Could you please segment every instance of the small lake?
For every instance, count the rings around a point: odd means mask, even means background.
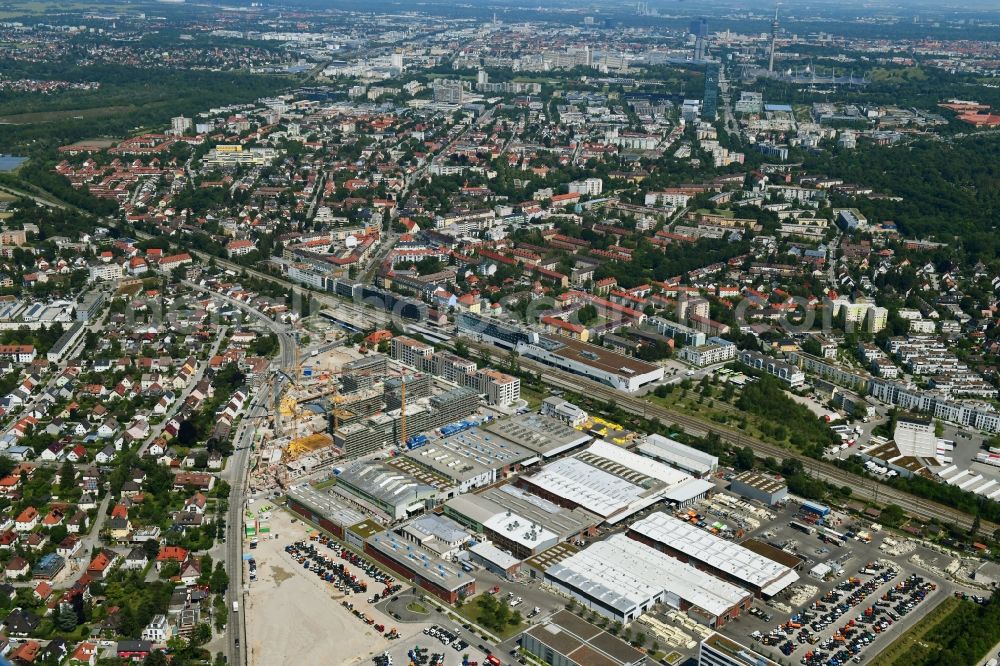
[[[9,155],[0,154],[0,172],[7,172],[12,171],[25,162],[28,158]]]

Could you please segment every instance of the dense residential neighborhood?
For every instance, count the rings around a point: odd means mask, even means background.
[[[752,7],[734,0],[569,3],[290,3],[222,6],[171,2],[39,4],[10,0],[0,21],[0,657],[14,664],[187,664],[566,665],[831,666],[845,664],[995,666],[1000,653],[1000,245],[996,232],[1000,110],[995,7],[838,5]]]

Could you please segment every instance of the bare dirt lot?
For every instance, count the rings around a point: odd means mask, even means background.
[[[383,587],[362,576],[369,584],[369,594],[343,594],[294,561],[284,550],[286,545],[308,538],[309,528],[300,523],[291,524],[292,517],[277,509],[271,516],[271,539],[261,540],[257,549],[251,552],[257,563],[257,581],[251,582],[245,607],[249,664],[257,666],[273,666],[277,664],[295,664],[299,666],[369,663],[371,656],[402,643],[409,644],[412,638],[422,633],[425,624],[401,624],[372,607],[367,600],[371,593]],[[396,627],[403,637],[397,641],[389,641],[341,605],[345,598],[386,628]],[[349,566],[353,573],[360,574],[359,570]]]

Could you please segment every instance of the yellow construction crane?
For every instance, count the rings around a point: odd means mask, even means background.
[[[293,369],[293,375],[284,396],[280,399],[279,414],[283,417],[292,419],[292,431],[290,437],[294,438],[299,436],[299,419],[302,414],[302,410],[298,404],[297,396],[300,385],[299,383],[302,375],[302,369],[299,349],[296,344],[293,351],[294,356]],[[275,433],[280,436],[282,433]]]

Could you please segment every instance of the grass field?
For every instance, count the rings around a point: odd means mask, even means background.
[[[928,77],[923,70],[917,67],[911,67],[902,69],[884,69],[880,68],[874,69],[871,73],[871,80],[877,82],[897,82],[920,81],[924,80]]]
[[[18,125],[24,125],[51,122],[69,119],[75,119],[98,118],[103,116],[119,114],[134,111],[137,107],[129,106],[107,106],[84,109],[77,109],[54,111],[46,111],[0,116],[0,123]]]
[[[456,612],[463,617],[481,626],[479,618],[480,611],[482,610],[478,603],[476,603],[477,599],[474,598],[467,601],[455,610]],[[505,640],[517,634],[524,628],[523,622],[517,625],[512,625],[508,624],[503,631],[499,633],[492,629],[487,630],[502,639],[500,640]]]
[[[928,650],[931,646],[925,641],[925,637],[939,624],[958,608],[960,600],[954,597],[947,597],[941,604],[893,642],[870,662],[872,666],[905,666],[913,661],[911,656],[914,651],[921,652]]]
[[[521,398],[525,400],[533,411],[534,410],[539,408],[543,399],[548,396],[545,394],[539,393],[529,388],[522,386],[521,391]]]

